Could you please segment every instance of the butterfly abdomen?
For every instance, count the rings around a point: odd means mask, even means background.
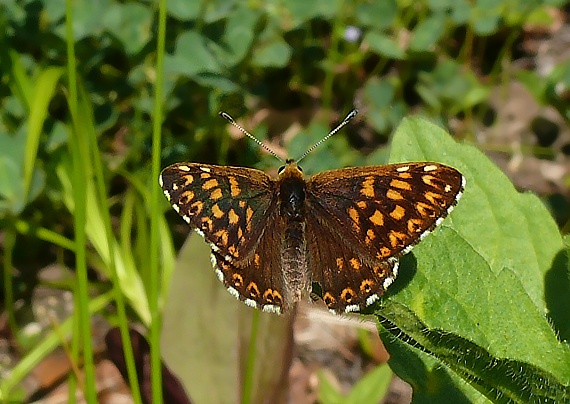
[[[306,256],[307,250],[305,232],[305,222],[297,221],[288,221],[282,241],[281,250],[281,266],[283,273],[283,279],[285,287],[289,293],[284,294],[292,300],[286,302],[287,306],[291,306],[291,304],[300,301],[305,293],[309,291],[310,281],[311,277],[308,268]]]
[[[283,271],[283,280],[285,287],[289,292],[285,294],[290,298],[287,305],[300,301],[305,291],[309,290],[311,277],[308,268],[306,255],[307,251],[305,230],[306,226],[306,183],[301,172],[295,163],[288,163],[280,175],[278,182],[279,208],[280,221],[283,225],[284,232],[280,248],[281,252],[281,267]]]

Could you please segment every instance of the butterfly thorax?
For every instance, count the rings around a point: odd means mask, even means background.
[[[279,177],[278,183],[279,185],[279,192],[280,214],[290,220],[297,221],[301,221],[304,219],[305,211],[305,181],[302,173],[294,162],[288,162]]]
[[[300,301],[304,292],[309,290],[311,278],[307,264],[307,250],[305,232],[306,225],[305,220],[305,206],[306,184],[302,173],[296,163],[288,160],[286,165],[280,173],[278,181],[279,208],[280,222],[283,223],[284,231],[281,244],[281,266],[283,270],[283,278],[285,286],[289,292],[285,296],[291,296],[292,300],[289,304]]]

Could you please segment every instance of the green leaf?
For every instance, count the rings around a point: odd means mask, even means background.
[[[166,3],[167,5],[167,10],[169,15],[181,21],[185,21],[197,19],[199,17],[201,9],[203,3],[198,1],[176,0],[170,0]]]
[[[419,73],[419,82],[416,89],[426,104],[430,105],[435,112],[441,113],[445,110],[446,114],[453,115],[472,108],[479,103],[485,101],[488,96],[490,89],[482,85],[472,71],[466,70],[454,60],[443,60],[437,65],[433,71],[425,71]]]
[[[364,36],[363,42],[369,46],[372,50],[383,56],[394,59],[405,59],[405,53],[403,49],[397,44],[395,40],[386,35],[371,31]]]
[[[395,372],[414,386],[415,399],[441,401],[444,397],[455,402],[467,402],[487,400],[495,402],[566,401],[570,396],[570,355],[567,343],[560,341],[569,339],[566,313],[556,309],[567,303],[570,287],[567,275],[567,257],[557,226],[539,199],[531,194],[520,194],[499,169],[474,147],[456,144],[442,129],[422,119],[410,119],[403,122],[393,138],[390,161],[436,161],[448,164],[460,170],[467,179],[465,194],[451,216],[443,225],[414,249],[413,253],[403,258],[399,278],[392,287],[391,295],[379,312],[382,337],[391,355],[390,364]]]
[[[174,56],[165,55],[165,72],[170,73],[176,73],[191,76],[198,73],[221,73],[221,67],[216,58],[212,49],[213,43],[207,38],[194,31],[187,31],[180,35],[177,41]]]
[[[205,87],[213,88],[223,93],[228,93],[237,91],[241,88],[238,85],[226,77],[218,74],[206,73],[199,73],[193,76],[193,78],[197,83]]]
[[[469,20],[473,8],[471,3],[466,0],[457,0],[453,2],[453,7],[450,16],[451,20],[457,25],[462,25],[466,24]]]
[[[7,212],[16,215],[22,211],[26,204],[23,182],[23,166],[27,132],[25,127],[21,127],[17,133],[11,134],[4,132],[0,132],[0,217],[3,217]]]
[[[398,8],[395,0],[385,0],[381,1],[366,2],[357,5],[355,12],[356,23],[360,26],[369,26],[380,31],[391,27],[398,16]]]
[[[476,5],[472,8],[472,12],[470,20],[470,23],[475,33],[482,36],[490,35],[496,32],[500,23],[504,5],[503,3],[490,0],[477,0]]]
[[[364,118],[375,130],[381,136],[388,137],[405,115],[406,107],[402,100],[396,95],[401,84],[397,79],[393,78],[386,80],[380,80],[376,78],[371,78],[365,85],[363,93],[363,97],[365,104],[370,106],[370,107]]]
[[[446,16],[442,13],[437,13],[420,22],[415,28],[413,32],[413,37],[409,45],[409,49],[416,52],[426,52],[433,51],[433,48],[444,32],[446,24]]]
[[[25,206],[23,188],[21,179],[22,175],[21,171],[16,161],[12,160],[9,156],[0,155],[0,218],[2,218],[8,213],[16,215],[22,211]],[[0,140],[0,146],[4,142]]]
[[[65,17],[65,0],[46,0],[42,2],[43,4],[43,12],[46,19],[48,21],[51,23],[61,20]]]
[[[325,19],[332,19],[340,12],[341,0],[315,0],[311,1],[301,0],[283,0],[283,5],[289,12],[291,16],[293,26],[297,26],[306,23],[312,19],[321,17]]]
[[[35,81],[34,95],[31,101],[29,118],[28,123],[28,132],[26,142],[23,176],[24,188],[24,197],[27,198],[32,182],[32,177],[35,171],[37,154],[41,135],[43,132],[44,123],[47,117],[49,104],[56,91],[56,87],[60,78],[64,72],[64,69],[56,67],[50,67],[40,72]]]
[[[153,16],[149,8],[137,3],[131,3],[119,4],[117,3],[110,6],[107,10],[101,22],[110,33],[115,36],[120,43],[124,48],[126,53],[130,55],[134,55],[141,51],[151,38],[152,34],[152,30]]]
[[[353,149],[351,151],[346,138],[342,136],[334,136],[319,147],[317,151],[310,153],[303,159],[302,166],[305,173],[311,175],[326,170],[355,165],[355,160],[360,156]],[[315,119],[308,127],[300,131],[290,143],[286,145],[288,154],[291,158],[298,159],[314,144],[320,141],[332,128]]]
[[[244,3],[239,0],[210,0],[203,2],[201,2],[204,9],[202,16],[204,22],[208,24],[220,21],[229,17],[234,11],[237,5]]]
[[[531,1],[522,1],[510,2],[503,8],[501,17],[503,26],[513,27],[517,27],[517,29],[524,24],[537,25],[542,25],[545,27],[550,27],[553,23],[553,16],[551,7],[546,7],[546,2],[539,0],[533,0]]]
[[[318,398],[320,403],[327,404],[338,404],[342,403],[344,398],[342,394],[337,389],[333,383],[329,379],[326,372],[320,369],[317,374],[318,378]]]
[[[430,9],[430,10],[437,11],[447,11],[447,10],[452,8],[455,2],[454,0],[428,0],[427,3]]]
[[[280,68],[285,66],[288,64],[292,54],[292,49],[285,41],[280,38],[265,44],[256,49],[253,57],[252,64],[259,67],[269,67]]]
[[[355,385],[350,393],[343,402],[347,404],[352,403],[356,404],[361,403],[377,403],[382,402],[388,391],[389,386],[392,379],[392,372],[387,364],[383,364],[378,366],[367,374]]]
[[[318,399],[324,404],[347,404],[370,403],[375,403],[382,402],[382,399],[386,396],[393,374],[389,367],[384,363],[366,374],[352,389],[348,395],[344,396],[337,389],[329,380],[326,372],[322,371],[318,372],[319,386]]]
[[[76,42],[91,36],[99,36],[103,29],[102,21],[107,11],[112,5],[111,0],[75,0],[72,2],[73,12],[73,37]],[[48,10],[50,10],[49,15],[56,17],[60,16],[58,22],[64,21],[61,17],[65,8],[65,0],[54,0],[53,5],[49,5]],[[62,38],[66,38],[65,24],[60,23],[54,31],[58,35]],[[45,3],[53,3],[50,1],[45,1]]]
[[[226,66],[230,67],[240,62],[247,54],[251,48],[256,34],[255,30],[261,14],[258,10],[254,10],[249,7],[242,6],[233,12],[228,18],[226,28],[224,34],[224,41],[229,47],[228,57],[225,61]]]
[[[555,66],[548,76],[546,82],[545,94],[551,104],[555,106],[561,115],[570,120],[570,107],[567,98],[569,92],[570,94],[570,61],[566,60],[565,61]]]
[[[111,247],[118,279],[120,284],[116,285],[127,298],[131,306],[136,312],[143,323],[148,325],[151,320],[148,304],[147,294],[134,259],[131,245],[120,245],[114,237],[108,241],[105,228],[102,209],[106,208],[97,196],[94,183],[90,181],[87,185],[87,209],[86,232],[89,242],[93,247],[103,263],[99,268],[105,276],[110,277],[111,263]],[[72,184],[70,176],[72,172],[70,159],[66,156],[55,169],[57,175],[63,189],[63,200],[68,210],[73,214],[76,210],[73,195]],[[89,122],[88,117],[82,116],[84,122]]]

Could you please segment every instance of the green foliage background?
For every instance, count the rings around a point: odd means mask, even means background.
[[[26,396],[17,385],[40,360],[71,334],[74,356],[89,345],[88,328],[79,329],[75,320],[88,319],[97,311],[124,328],[130,320],[160,330],[160,314],[169,292],[176,251],[187,231],[163,199],[156,205],[157,182],[153,162],[161,157],[163,165],[182,160],[276,168],[275,159],[261,153],[254,143],[228,136],[227,123],[216,115],[225,110],[258,136],[297,158],[355,105],[362,110],[357,121],[304,160],[305,173],[346,166],[430,158],[450,163],[470,174],[467,193],[449,225],[417,247],[417,278],[379,310],[380,332],[392,353],[391,368],[415,387],[415,401],[434,400],[451,392],[469,401],[568,400],[570,370],[551,365],[567,359],[570,325],[563,296],[570,294],[565,245],[543,206],[533,196],[517,194],[505,177],[483,155],[446,145],[445,135],[430,144],[414,147],[436,129],[421,123],[407,123],[397,149],[387,150],[386,143],[404,117],[417,113],[445,126],[452,118],[464,122],[455,137],[469,142],[491,110],[488,100],[492,90],[514,81],[522,83],[540,105],[552,107],[567,124],[570,111],[565,95],[570,85],[570,61],[562,61],[546,75],[513,67],[528,25],[547,27],[552,23],[552,10],[568,6],[564,1],[341,0],[201,1],[170,0],[166,5],[148,1],[86,0],[6,0],[0,6],[0,222],[2,237],[4,308],[22,359],[0,383],[0,400]],[[71,290],[76,297],[78,310],[57,329],[27,336],[25,327],[34,317],[29,303],[44,266],[55,262],[70,269],[50,287]],[[469,290],[455,302],[458,307],[469,302],[460,316],[446,305],[447,286],[425,297],[438,279],[422,279],[424,265],[458,278],[450,281],[486,294],[476,279],[484,272],[498,278],[483,305],[494,319],[496,306],[509,305],[525,326],[512,327],[506,322],[486,324],[467,319],[471,307],[480,303]],[[545,361],[516,355],[520,351],[535,350],[533,327],[541,331]],[[161,156],[157,155],[151,134],[157,117],[162,131]],[[161,56],[164,62],[159,102],[164,114],[156,116],[156,92]],[[508,303],[491,295],[514,283],[518,286]],[[526,317],[513,309],[522,302],[534,313]],[[166,23],[163,54],[158,33],[161,22]],[[508,381],[513,362],[523,371]],[[321,400],[332,402],[338,398],[326,389]],[[453,268],[459,261],[471,277],[463,281],[464,273]],[[501,337],[518,350],[499,349]],[[523,391],[520,381],[532,381],[533,392]],[[239,369],[235,380],[252,380]],[[148,257],[158,243],[156,262]],[[505,369],[487,377],[488,369]],[[423,305],[431,301],[433,313]],[[257,399],[244,393],[244,401]]]

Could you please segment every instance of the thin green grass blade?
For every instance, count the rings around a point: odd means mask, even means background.
[[[81,119],[77,106],[78,96],[77,91],[76,62],[72,28],[73,23],[72,0],[66,0],[66,39],[68,64],[67,69],[69,84],[69,95],[68,99],[69,109],[72,121],[72,132],[68,142],[72,163],[72,191],[74,206],[74,225],[76,248],[76,262],[77,284],[74,290],[75,311],[78,322],[72,341],[73,359],[76,363],[80,362],[78,355],[80,350],[82,354],[83,368],[85,372],[84,385],[84,391],[85,399],[89,402],[95,402],[96,398],[95,377],[95,372],[93,360],[93,350],[91,342],[91,319],[88,308],[89,300],[86,254],[86,233],[85,229],[87,210],[87,184],[91,182],[89,148],[80,125]],[[70,377],[69,402],[75,401],[74,377]],[[81,350],[77,344],[81,341]]]
[[[152,320],[150,326],[149,340],[151,352],[151,379],[153,403],[160,404],[162,400],[162,359],[160,345],[160,335],[162,327],[162,311],[159,303],[162,287],[159,271],[159,223],[160,209],[159,200],[161,192],[156,180],[151,188],[150,203],[151,211],[150,232],[150,275],[149,306]],[[156,75],[156,80],[154,90],[152,151],[152,173],[151,178],[157,179],[160,172],[161,142],[161,127],[163,122],[164,86],[164,64],[166,29],[166,17],[167,13],[166,0],[160,0],[158,6],[158,15]]]
[[[34,93],[30,107],[28,123],[28,133],[26,139],[26,143],[24,165],[24,195],[27,196],[29,191],[36,161],[40,138],[43,132],[44,123],[48,114],[48,108],[51,100],[56,91],[57,84],[65,71],[63,68],[55,67],[51,67],[42,71],[34,81]]]

